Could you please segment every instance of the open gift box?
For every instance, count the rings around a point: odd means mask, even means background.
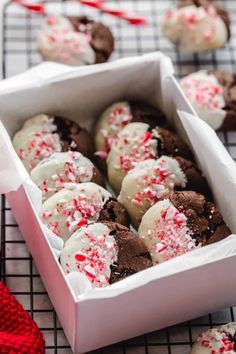
[[[182,93],[173,75],[173,68],[169,59],[161,53],[154,53],[139,57],[124,59],[111,63],[80,68],[73,68],[53,63],[45,63],[18,76],[1,82],[0,87],[0,118],[2,122],[0,126],[0,192],[5,193],[31,253],[72,348],[75,353],[82,353],[132,337],[158,329],[236,304],[236,274],[232,271],[236,263],[236,236],[232,235],[222,241],[196,250],[131,276],[106,288],[92,289],[86,287],[78,273],[64,275],[58,261],[63,242],[40,222],[37,214],[41,204],[41,194],[28,175],[12,146],[10,139],[21,126],[24,120],[40,113],[65,116],[75,120],[91,130],[94,121],[102,110],[115,101],[126,99],[146,100],[162,109],[167,115],[183,138],[191,145],[197,161],[212,189],[217,204],[232,232],[236,233],[236,166],[213,130],[198,118]]]

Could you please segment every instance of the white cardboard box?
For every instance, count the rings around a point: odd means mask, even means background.
[[[0,125],[0,192],[5,193],[31,253],[72,348],[76,354],[82,353],[132,337],[190,319],[200,315],[236,304],[236,275],[233,270],[236,264],[236,236],[232,235],[220,242],[197,250],[146,270],[103,289],[93,289],[77,297],[73,291],[79,280],[76,273],[64,276],[57,259],[63,243],[40,223],[37,214],[41,201],[40,193],[29,177],[15,153],[9,138],[20,128],[24,120],[39,113],[63,115],[78,121],[83,126],[92,127],[92,122],[104,108],[114,101],[133,98],[147,100],[163,109],[174,122],[181,135],[190,141],[196,157],[213,190],[216,202],[232,231],[236,233],[236,169],[235,164],[217,137],[214,131],[198,118],[185,99],[173,76],[173,68],[169,59],[160,53],[152,53],[144,56],[120,60],[116,62],[81,68],[73,68],[51,63],[45,63],[18,76],[0,83],[0,117],[4,127]]]

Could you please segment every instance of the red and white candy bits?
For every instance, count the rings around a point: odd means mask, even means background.
[[[72,24],[67,18],[63,17],[49,16],[43,25],[41,30],[38,35],[38,48],[41,54],[45,60],[48,60],[63,63],[74,66],[76,66],[95,63],[95,53],[93,49],[90,44],[91,38],[89,34],[75,31]]]
[[[86,275],[94,287],[104,287],[109,285],[111,270],[110,266],[118,260],[118,247],[114,237],[110,233],[110,229],[105,225],[101,223],[97,223],[88,225],[76,231],[66,243],[64,248],[61,253],[60,262],[65,274],[76,271]]]
[[[155,159],[157,156],[157,139],[159,136],[158,131],[155,129],[151,131],[149,129],[149,125],[144,123],[130,123],[124,127],[113,142],[107,159],[108,169],[108,177],[112,187],[118,192],[120,191],[122,181],[128,171],[135,167],[137,163],[149,159]]]
[[[219,83],[217,79],[214,75],[210,74],[206,71],[198,71],[200,72],[193,73],[187,76],[180,81],[180,84],[185,94],[188,98],[196,111],[199,117],[211,126],[215,130],[221,127],[226,116],[226,112],[223,108],[225,107],[225,103],[223,91],[223,87]]]
[[[180,50],[187,52],[198,52],[216,49],[224,46],[228,38],[228,30],[226,24],[216,11],[215,7],[211,5],[205,7],[199,6],[191,5],[185,7],[173,9],[167,12],[163,20],[162,27],[163,34],[171,41],[179,46]]]
[[[111,196],[111,194],[103,188],[92,182],[78,184],[70,183],[65,183],[64,188],[52,196],[43,203],[40,213],[40,217],[43,223],[53,232],[64,240],[66,240],[78,229],[85,225],[96,222],[99,218],[100,213],[106,202]]]
[[[199,335],[196,342],[193,346],[190,354],[216,354],[220,353],[225,354],[232,354],[236,353],[235,347],[236,347],[235,339],[236,329],[236,323],[232,322],[222,326],[210,329],[207,331]]]
[[[61,145],[60,141],[59,136],[56,132],[57,127],[53,123],[53,118],[45,115],[39,115],[25,122],[22,129],[16,133],[13,139],[13,145],[19,157],[22,161],[28,172],[29,172],[43,159],[48,157],[55,152],[61,152]]]
[[[31,172],[31,178],[36,185],[40,188],[43,194],[43,200],[47,199],[57,192],[64,188],[65,183],[77,183],[90,182],[93,176],[93,171],[94,165],[88,158],[84,157],[81,153],[74,151],[67,151],[69,152],[54,153],[48,158],[41,161]]]
[[[118,198],[119,202],[124,205],[130,216],[133,226],[138,227],[145,212],[153,205],[160,200],[168,197],[170,192],[177,186],[182,187],[186,186],[186,177],[180,167],[179,163],[173,158],[167,156],[163,156],[157,160],[153,159],[146,160],[139,163],[131,170],[128,173],[123,180],[120,194]]]
[[[187,225],[187,217],[176,209],[169,199],[162,200],[154,205],[144,214],[137,234],[142,238],[152,257],[153,264],[158,264],[195,249],[196,248],[195,241],[191,236],[191,231]]]
[[[112,105],[105,110],[102,114],[96,127],[95,136],[95,143],[97,151],[96,155],[100,157],[106,157],[110,151],[112,142],[117,138],[118,134],[126,125],[130,123],[133,117],[132,116],[130,106],[127,102],[117,102]]]

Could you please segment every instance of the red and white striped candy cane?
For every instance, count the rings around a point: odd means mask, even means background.
[[[148,21],[145,17],[129,13],[129,12],[113,5],[110,5],[106,4],[104,0],[78,0],[81,4],[95,8],[99,10],[100,12],[108,14],[127,21],[129,23],[135,25],[144,25],[148,23]],[[31,3],[27,1],[23,0],[12,0],[12,2],[16,3],[22,6],[30,11],[47,14],[46,13],[46,8],[45,4],[41,3]]]

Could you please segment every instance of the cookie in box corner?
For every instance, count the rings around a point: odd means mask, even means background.
[[[85,156],[92,159],[94,155],[93,141],[90,135],[86,129],[82,128],[75,122],[67,118],[55,116],[50,116],[42,114],[26,120],[21,130],[16,133],[13,138],[13,145],[17,153],[28,172],[29,172],[42,160],[57,152],[77,151],[81,153]]]
[[[98,63],[102,63],[108,60],[114,48],[114,39],[112,33],[109,28],[101,22],[97,22],[85,16],[75,17],[68,17],[50,16],[46,18],[38,35],[38,49],[44,60],[48,60],[75,66],[85,65]]]
[[[158,202],[149,209],[144,215],[138,230],[139,237],[141,237],[149,250],[154,264],[158,264],[203,246],[222,240],[232,233],[225,223],[222,216],[213,203],[207,201],[203,195],[193,191],[179,191],[172,192],[168,198]]]
[[[88,225],[75,232],[65,244],[65,246],[61,253],[60,262],[65,274],[72,272],[80,272],[87,276],[94,287],[103,287],[116,282],[145,269],[152,266],[151,257],[146,247],[141,239],[126,227],[114,222],[99,222],[97,223]]]
[[[185,94],[191,103],[199,117],[211,126],[213,129],[223,131],[236,130],[236,110],[235,106],[236,98],[236,75],[232,73],[224,71],[206,71],[202,70],[188,75],[181,80],[180,84]]]

